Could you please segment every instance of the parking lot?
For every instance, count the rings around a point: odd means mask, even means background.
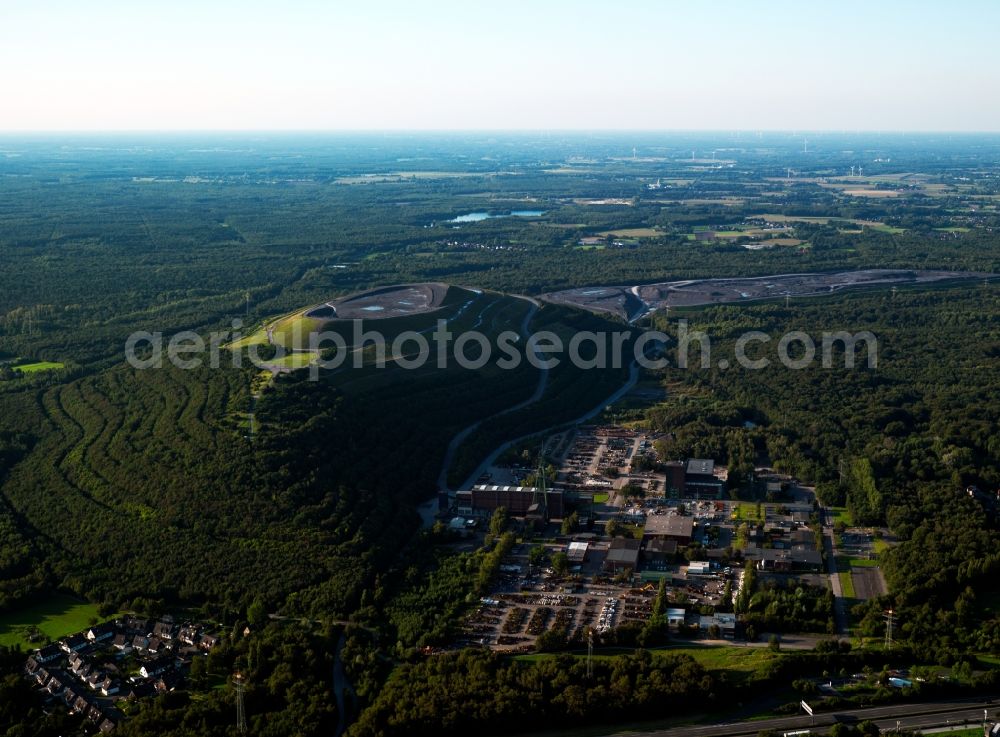
[[[652,456],[654,438],[636,431],[617,427],[585,427],[580,430],[561,459],[557,477],[559,484],[568,488],[584,489],[598,493],[604,491],[614,497],[615,491],[630,483],[639,485],[649,495],[663,492],[662,479],[657,475],[637,470],[633,473],[633,462],[641,456]]]
[[[569,638],[584,643],[588,627],[600,636],[623,624],[649,621],[658,588],[658,581],[641,581],[636,575],[626,582],[618,581],[601,571],[607,548],[607,541],[592,546],[586,560],[572,577],[560,578],[549,569],[535,568],[527,563],[528,545],[518,545],[505,560],[493,592],[481,600],[476,610],[467,620],[465,629],[457,644],[487,646],[500,651],[532,651],[539,635],[548,630],[557,630]],[[728,581],[735,591],[742,571],[720,568],[708,575],[686,576],[686,566],[670,565],[662,573],[668,577],[667,595],[669,602],[680,602],[689,607],[721,605]]]

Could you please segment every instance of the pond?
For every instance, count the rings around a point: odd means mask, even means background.
[[[514,210],[507,214],[501,214],[495,215],[485,212],[474,212],[460,215],[446,222],[452,223],[464,223],[477,222],[489,219],[508,217],[538,217],[544,215],[546,211],[538,210]]]

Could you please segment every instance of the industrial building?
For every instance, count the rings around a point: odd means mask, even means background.
[[[705,498],[721,498],[724,481],[714,474],[714,461],[707,459],[689,459],[686,466],[684,484],[685,490],[688,495],[698,499]]]
[[[694,519],[690,517],[672,514],[647,515],[645,522],[644,536],[648,538],[660,537],[666,540],[673,540],[679,545],[689,545],[693,537]]]
[[[663,464],[665,472],[665,487],[667,498],[679,498],[692,497],[697,499],[706,498],[721,498],[724,485],[724,480],[715,475],[714,461],[707,459],[690,459],[686,461],[669,461]]]
[[[559,489],[544,489],[536,487],[485,485],[476,485],[470,490],[455,492],[456,512],[460,515],[476,517],[489,517],[497,507],[504,507],[512,517],[538,517],[546,519],[563,517],[564,505],[563,491]]]
[[[581,542],[575,541],[569,543],[567,551],[567,557],[571,565],[580,565],[586,562],[589,546],[589,542]]]
[[[792,550],[761,548],[756,545],[749,545],[743,554],[746,559],[755,562],[758,569],[766,571],[783,572],[820,572],[824,569],[822,555],[818,550],[796,549]]]
[[[686,464],[681,461],[669,461],[664,464],[666,476],[665,484],[666,496],[682,498],[685,492],[685,486]]]
[[[676,558],[677,550],[677,542],[663,537],[653,537],[651,538],[646,538],[642,550],[642,555],[645,565],[652,568],[661,569],[668,565],[673,563]]]
[[[612,539],[604,564],[605,572],[618,573],[626,570],[637,571],[641,541],[631,538],[619,538]]]

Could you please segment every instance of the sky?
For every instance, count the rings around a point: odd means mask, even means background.
[[[211,130],[546,130],[551,129],[1000,131],[1000,1],[844,0],[783,2],[768,0],[558,0],[448,1],[241,0],[0,0],[0,131]]]

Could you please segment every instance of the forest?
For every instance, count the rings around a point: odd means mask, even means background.
[[[416,506],[434,495],[448,445],[458,432],[484,419],[456,449],[448,480],[457,484],[502,442],[574,421],[624,384],[629,368],[585,372],[565,363],[551,372],[541,401],[503,414],[532,395],[538,370],[382,369],[279,374],[254,398],[259,378],[251,368],[137,370],[121,360],[129,333],[252,330],[265,320],[373,286],[435,279],[481,291],[454,328],[518,329],[531,296],[568,287],[873,267],[998,272],[1000,142],[992,138],[860,141],[847,134],[803,160],[797,141],[768,136],[757,146],[679,133],[674,139],[625,142],[613,137],[513,137],[500,147],[483,137],[427,137],[424,162],[407,160],[412,140],[273,138],[248,154],[227,154],[171,137],[131,151],[96,151],[87,139],[58,146],[39,140],[5,142],[20,154],[0,161],[0,611],[15,611],[59,591],[101,605],[103,611],[194,612],[235,633],[185,690],[159,699],[124,724],[122,734],[207,735],[231,732],[232,692],[224,681],[237,665],[251,674],[254,734],[329,734],[343,717],[356,735],[406,733],[420,723],[446,734],[515,730],[530,717],[540,727],[653,714],[655,703],[696,710],[745,686],[748,698],[767,685],[825,669],[884,664],[882,652],[781,654],[754,685],[740,685],[680,654],[640,652],[603,659],[589,684],[572,655],[518,661],[474,650],[423,657],[421,648],[447,646],[461,616],[482,591],[509,539],[498,530],[485,549],[455,553],[439,529],[422,530]],[[1000,489],[1000,383],[1000,292],[994,281],[849,293],[788,301],[676,309],[633,326],[551,304],[538,309],[531,326],[558,332],[655,328],[675,336],[678,318],[711,335],[713,355],[728,356],[744,331],[870,331],[879,337],[877,368],[647,371],[642,380],[663,384],[666,400],[625,410],[626,418],[665,436],[658,449],[667,457],[714,457],[739,480],[766,464],[815,485],[823,503],[845,507],[857,523],[886,525],[895,539],[881,560],[891,593],[852,612],[860,633],[878,634],[883,608],[898,609],[902,644],[893,661],[956,664],[1000,653],[998,522],[966,489]],[[76,728],[66,715],[42,713],[18,676],[23,652],[0,651],[0,734],[64,734]],[[764,588],[746,606],[758,628],[828,631],[831,602],[818,592]],[[330,672],[339,652],[358,699],[342,714],[332,697]],[[857,150],[875,151],[864,182],[843,181]],[[690,163],[689,150],[736,150],[732,164]],[[58,362],[46,371],[17,371],[27,361]],[[469,211],[494,215],[475,222],[454,222]],[[648,151],[642,160],[621,158],[634,145]],[[890,197],[849,194],[861,185]]]

